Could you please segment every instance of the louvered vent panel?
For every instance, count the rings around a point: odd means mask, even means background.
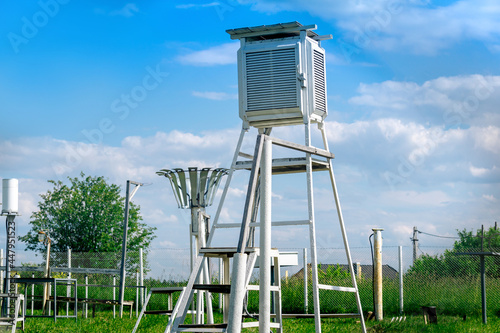
[[[293,108],[298,106],[297,95],[297,83],[295,49],[289,47],[288,49],[270,50],[258,52],[246,53],[246,73],[247,95],[247,111],[253,111],[273,109],[278,109]]]
[[[326,112],[326,88],[325,73],[324,54],[314,49],[314,106],[315,110],[320,111]]]

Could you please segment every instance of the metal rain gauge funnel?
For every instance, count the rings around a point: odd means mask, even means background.
[[[227,174],[228,170],[224,168],[205,168],[199,169],[196,167],[189,167],[187,171],[180,168],[168,169],[162,169],[156,173],[160,176],[164,176],[170,180],[170,183],[179,208],[191,208],[191,235],[198,239],[199,231],[203,229],[205,236],[204,243],[208,237],[209,223],[209,217],[205,212],[205,207],[212,205],[218,187],[223,176]]]
[[[205,212],[205,207],[212,205],[217,190],[223,176],[227,174],[228,170],[224,168],[205,168],[199,169],[195,167],[191,167],[186,170],[179,168],[171,169],[162,169],[156,173],[160,176],[164,176],[170,180],[170,183],[179,208],[191,208],[190,243],[191,271],[193,267],[193,244],[192,239],[195,238],[195,255],[198,256],[200,248],[205,247],[209,232],[210,224],[209,216]],[[196,320],[198,324],[203,323],[204,308],[203,291],[199,291],[196,309]],[[209,275],[208,262],[203,268],[203,274],[200,274],[197,282],[201,284],[204,280],[208,282],[211,280]],[[213,323],[213,314],[211,306],[211,302],[207,302],[207,318],[209,323]],[[207,292],[207,300],[211,299],[208,292]]]

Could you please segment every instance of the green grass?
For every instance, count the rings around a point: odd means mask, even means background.
[[[467,318],[465,322],[461,317],[453,316],[438,316],[438,324],[431,324],[425,325],[422,316],[407,316],[406,321],[396,322],[391,322],[391,318],[387,318],[381,322],[371,321],[367,323],[368,332],[479,332],[500,332],[500,321],[499,317],[488,318],[488,325],[483,325],[480,317]],[[136,318],[113,318],[111,310],[96,313],[96,318],[81,318],[81,312],[77,322],[73,319],[59,319],[55,322],[49,318],[27,318],[25,332],[30,333],[37,332],[41,333],[50,332],[80,332],[91,333],[114,332],[131,332],[135,324]],[[323,319],[322,324],[322,332],[360,332],[362,326],[353,319]],[[139,332],[143,333],[163,332],[169,319],[164,316],[149,315],[141,321]],[[314,319],[285,319],[284,324],[284,332],[304,333],[309,332],[314,332]],[[258,329],[247,329],[242,332],[258,332]],[[216,313],[216,320],[220,320],[220,315]]]

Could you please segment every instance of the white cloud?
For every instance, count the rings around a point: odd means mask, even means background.
[[[488,169],[484,168],[479,168],[472,166],[470,166],[470,173],[475,177],[480,177],[486,175],[489,171]]]
[[[424,54],[433,54],[440,50],[445,49],[460,41],[472,39],[482,41],[493,50],[498,49],[498,42],[500,34],[500,3],[490,0],[467,0],[457,1],[444,6],[436,6],[427,1],[391,1],[381,0],[371,1],[365,0],[332,2],[328,0],[305,1],[297,0],[288,1],[278,0],[249,0],[244,2],[252,5],[252,9],[262,12],[273,13],[284,11],[307,11],[328,21],[334,20],[340,28],[344,29],[346,42],[358,48],[375,48],[379,49]]]
[[[177,9],[194,9],[211,7],[220,6],[220,3],[218,2],[210,2],[212,3],[198,4],[193,4],[193,3],[177,5],[176,6]]]
[[[454,126],[468,124],[489,125],[493,121],[500,121],[497,110],[497,106],[500,101],[500,76],[467,75],[463,76],[441,77],[418,84],[414,82],[385,81],[380,83],[366,84],[361,83],[358,88],[358,95],[348,99],[351,104],[367,108],[371,113],[371,117],[393,117],[399,119],[409,119],[421,122],[429,122],[437,125]]]
[[[475,142],[475,146],[491,152],[495,154],[500,154],[500,127],[496,126],[488,126],[480,128],[474,127],[473,130],[474,130],[473,137]]]
[[[199,66],[227,65],[236,63],[236,59],[235,55],[239,47],[239,42],[231,42],[209,48],[205,50],[198,51],[194,51],[188,54],[177,57],[177,60],[183,64]]]
[[[491,202],[497,202],[498,200],[499,199],[495,198],[496,197],[492,195],[488,195],[484,194],[482,197],[487,200]]]
[[[110,14],[112,16],[121,16],[126,17],[128,18],[134,16],[137,12],[138,14],[139,10],[136,4],[132,3],[127,3],[125,6],[118,10],[111,11]]]
[[[238,99],[238,95],[236,94],[230,94],[225,92],[221,92],[205,91],[206,92],[193,91],[192,94],[193,96],[212,100],[227,100]]]

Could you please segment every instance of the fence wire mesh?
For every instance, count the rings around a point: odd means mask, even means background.
[[[402,247],[401,256],[398,246],[383,246],[383,307],[385,315],[413,314],[420,313],[422,306],[436,306],[440,313],[454,315],[481,315],[481,260],[478,254],[485,251],[478,249],[469,249],[467,253],[452,253],[448,248],[420,247],[417,261],[413,263],[413,247]],[[144,268],[142,277],[140,273],[140,256],[138,252],[128,252],[125,300],[135,301],[138,311],[149,288],[186,285],[191,269],[190,249],[159,249],[144,250]],[[78,298],[118,299],[118,290],[121,253],[71,253],[71,267],[82,269],[70,277],[78,280]],[[304,248],[287,248],[280,251],[297,252],[299,265],[281,268],[283,313],[313,313],[311,261],[310,252],[307,248],[308,301],[306,306],[304,294]],[[345,250],[341,248],[317,248],[319,283],[340,286],[352,286]],[[353,265],[362,305],[364,311],[373,311],[372,256],[370,247],[351,248]],[[489,256],[484,256],[488,315],[500,314],[500,257],[495,255],[500,249],[488,249]],[[336,291],[320,290],[321,313],[357,313],[355,294]],[[17,261],[17,265],[35,267],[39,271],[18,271],[22,277],[42,277],[46,257],[24,252]],[[51,253],[51,277],[69,278],[67,270],[70,256],[65,253]],[[167,299],[159,296],[151,299],[148,309],[161,309],[167,307]],[[211,259],[210,264],[213,280],[219,281],[219,260]],[[248,307],[250,311],[258,311],[258,298],[249,296]],[[213,295],[214,308],[218,309],[220,305],[220,295]],[[400,307],[401,289],[403,297],[403,308]],[[254,280],[258,280],[258,274],[254,271]],[[400,259],[404,268],[400,272]],[[42,292],[38,286],[34,293]],[[144,289],[136,287],[141,285],[141,277]],[[400,285],[400,273],[404,284]],[[83,285],[90,285],[86,291]]]

